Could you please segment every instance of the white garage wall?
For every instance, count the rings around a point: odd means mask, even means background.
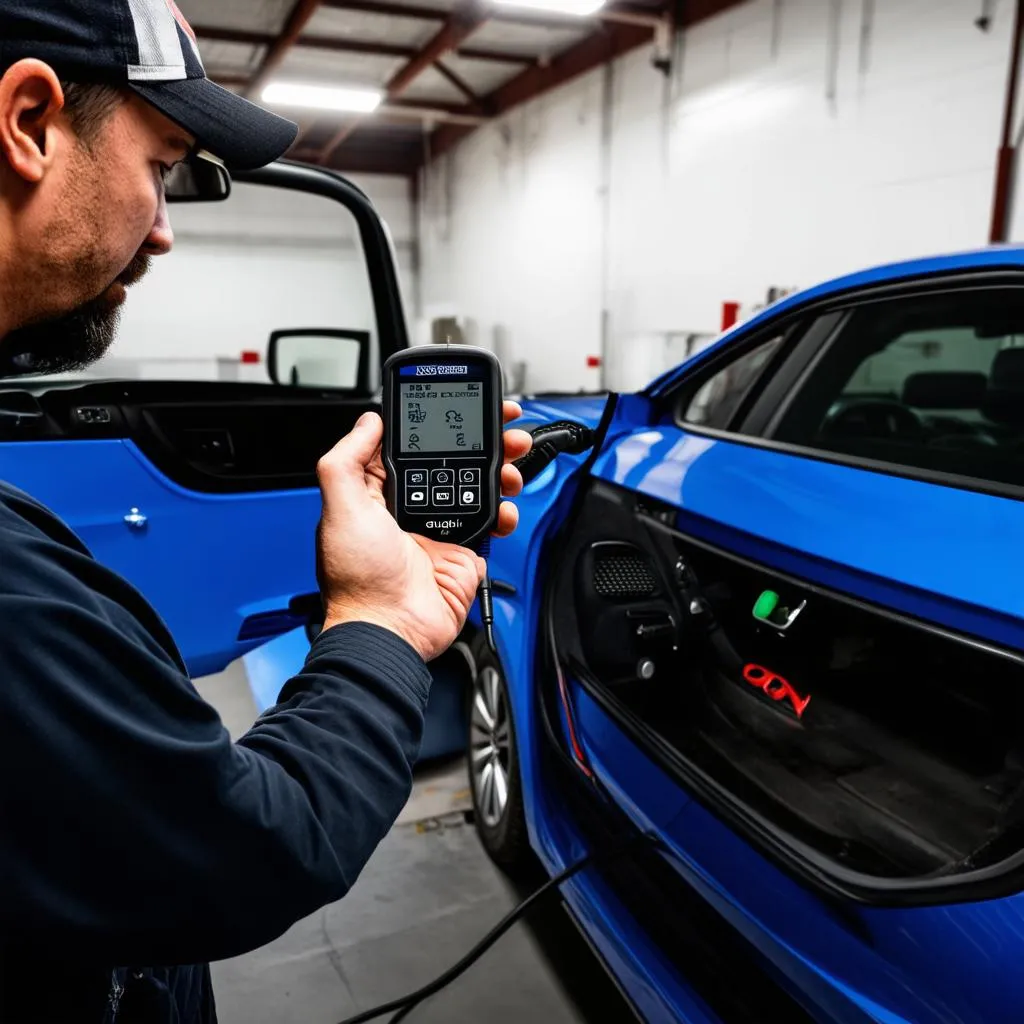
[[[345,207],[321,197],[259,186],[236,184],[229,200],[218,204],[179,204],[170,208],[176,239],[173,253],[155,260],[149,275],[130,292],[119,337],[109,356],[90,371],[92,375],[197,379],[241,373],[244,379],[267,380],[266,364],[238,369],[232,365],[246,349],[265,353],[270,331],[280,328],[329,327],[376,331],[369,283],[356,223]],[[411,204],[407,180],[399,178],[352,178],[368,194],[393,234],[405,296],[407,317],[412,321],[415,291]]]
[[[608,385],[638,387],[679,356],[682,335],[718,330],[724,301],[739,301],[748,313],[772,286],[791,289],[878,262],[984,245],[987,240],[1014,5],[999,2],[988,34],[973,25],[982,5],[974,0],[761,0],[752,0],[687,32],[672,79],[654,72],[648,47],[579,80],[477,132],[425,174],[422,216],[424,311],[466,317],[481,344],[505,331],[513,358],[528,361],[527,388],[595,386],[599,372],[586,369],[586,357],[600,353],[606,324]],[[1024,201],[1014,218],[1013,237],[1024,236]],[[873,26],[864,34],[864,10],[874,7]]]

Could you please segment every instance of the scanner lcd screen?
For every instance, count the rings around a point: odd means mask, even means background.
[[[453,383],[431,382],[427,383],[403,383],[400,387],[401,419],[401,455],[414,455],[422,453],[441,454],[464,454],[482,453],[484,442],[484,392],[482,383],[464,382]]]

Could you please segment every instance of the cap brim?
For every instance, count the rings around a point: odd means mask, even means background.
[[[285,154],[297,139],[298,125],[268,111],[204,78],[164,82],[131,82],[130,87],[142,98],[195,137],[200,145],[225,163],[229,169],[250,170],[266,166]]]

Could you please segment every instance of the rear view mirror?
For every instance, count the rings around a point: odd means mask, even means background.
[[[362,331],[313,328],[275,331],[271,336],[268,357],[269,374],[274,383],[288,386],[318,388],[341,389],[365,395],[370,394],[370,371],[371,337],[369,332]]]
[[[165,185],[167,203],[198,202],[214,202],[226,200],[231,194],[231,177],[223,165],[213,160],[200,156],[195,156],[175,166],[167,178]]]

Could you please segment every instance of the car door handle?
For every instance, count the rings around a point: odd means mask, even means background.
[[[145,529],[148,523],[148,517],[140,512],[139,508],[133,508],[130,513],[124,516],[124,521],[129,528],[137,531],[141,531]]]

